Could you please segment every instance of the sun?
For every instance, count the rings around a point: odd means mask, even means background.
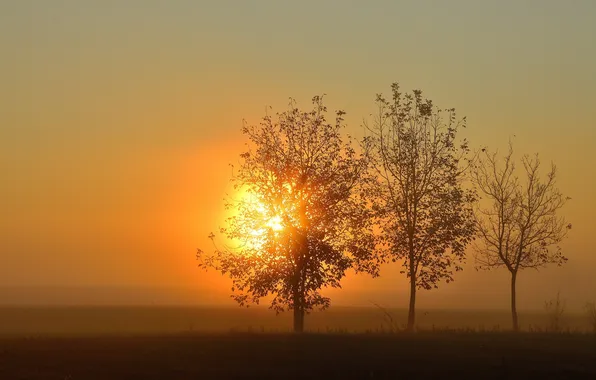
[[[249,234],[255,239],[263,238],[270,231],[276,235],[285,229],[282,216],[277,214],[272,214],[272,207],[266,207],[266,205],[253,194],[246,192],[243,196],[243,200],[251,211],[250,216],[251,214],[250,229]]]
[[[284,228],[282,223],[282,219],[280,216],[276,215],[272,217],[266,222],[266,225],[276,232],[282,231]]]
[[[257,201],[254,206],[256,211],[260,214],[259,221],[258,219],[256,223],[263,226],[254,230],[252,235],[260,235],[266,232],[267,228],[275,232],[279,232],[284,229],[282,217],[279,215],[267,215],[269,214],[268,210],[263,203]]]

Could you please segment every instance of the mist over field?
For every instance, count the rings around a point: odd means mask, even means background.
[[[11,306],[27,307],[48,306],[151,306],[156,307],[167,306],[231,308],[241,308],[229,298],[229,289],[223,287],[210,292],[198,292],[195,288],[177,287],[142,287],[120,286],[103,287],[99,286],[78,287],[70,286],[2,286],[0,290],[0,307]],[[479,289],[456,282],[440,291],[423,292],[420,297],[420,304],[423,309],[509,311],[509,293],[501,291],[505,286],[494,289]],[[408,297],[407,289],[394,289],[390,288],[378,289],[373,293],[368,289],[359,289],[357,284],[353,287],[348,283],[341,289],[331,289],[324,292],[332,297],[331,309],[341,307],[375,308],[375,304],[394,309],[405,308]],[[520,310],[532,312],[544,312],[544,303],[556,296],[556,288],[552,291],[544,291],[542,296],[519,294]],[[574,313],[584,312],[585,301],[565,292],[561,292],[561,297],[565,302],[567,311]],[[503,277],[502,282],[507,283],[506,273],[497,273]],[[372,281],[362,276],[357,280]],[[264,298],[263,305],[267,304]]]
[[[265,307],[253,307],[246,309],[227,307],[167,307],[134,306],[73,307],[59,306],[49,307],[0,307],[0,336],[34,337],[41,336],[152,335],[190,333],[214,333],[247,332],[260,333],[291,332],[291,313],[283,313],[277,316]],[[390,333],[395,327],[403,329],[407,316],[407,309],[388,309],[348,307],[336,307],[324,312],[314,312],[306,317],[305,331],[319,333]],[[499,311],[484,310],[476,311],[447,310],[435,309],[427,310],[420,308],[416,328],[422,331],[462,330],[466,331],[491,332],[508,331],[510,323],[510,314],[507,310]],[[540,311],[530,312],[520,312],[520,323],[522,330],[546,331],[550,326],[549,314]],[[563,331],[581,332],[591,332],[590,322],[583,313],[566,313],[560,323]],[[387,313],[396,320],[390,321],[387,317]]]

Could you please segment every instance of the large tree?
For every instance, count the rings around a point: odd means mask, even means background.
[[[310,112],[300,111],[292,99],[288,110],[273,117],[266,115],[258,126],[245,125],[241,131],[248,137],[248,150],[241,154],[241,164],[232,179],[236,190],[243,194],[239,200],[226,202],[232,214],[220,232],[226,239],[237,242],[221,248],[216,244],[212,254],[197,250],[201,266],[214,268],[229,276],[233,282],[233,298],[241,304],[258,303],[261,298],[272,295],[271,308],[278,312],[289,309],[293,310],[295,332],[303,331],[305,314],[314,308],[327,308],[331,300],[319,294],[323,287],[340,287],[340,281],[350,267],[375,273],[375,265],[366,265],[372,256],[375,242],[372,232],[371,207],[362,186],[368,181],[367,172],[369,159],[365,149],[358,152],[351,138],[342,136],[344,126],[343,111],[336,111],[335,124],[327,123],[325,116],[327,110],[321,97],[317,96],[312,99],[314,107]]]
[[[567,260],[558,245],[571,227],[558,213],[568,199],[561,194],[556,185],[556,167],[553,163],[543,179],[540,175],[540,161],[538,155],[531,157],[525,154],[521,160],[523,168],[521,181],[516,174],[516,168],[513,156],[513,148],[510,142],[508,153],[502,159],[485,149],[479,157],[473,171],[473,181],[482,195],[483,201],[479,203],[476,211],[477,227],[479,238],[476,248],[476,262],[479,269],[487,269],[505,267],[510,273],[512,326],[515,331],[519,330],[516,300],[516,291],[517,277],[520,270],[528,268],[538,269],[549,264],[563,265]]]
[[[474,224],[472,208],[474,193],[462,186],[468,164],[466,159],[469,151],[467,141],[456,139],[460,128],[465,127],[465,118],[458,120],[454,109],[442,110],[435,107],[430,100],[423,99],[421,90],[414,90],[412,94],[401,94],[398,83],[392,85],[392,96],[389,101],[381,95],[377,95],[376,102],[378,111],[372,124],[365,123],[366,130],[370,131],[378,180],[376,184],[376,211],[381,219],[382,240],[385,248],[383,256],[393,261],[401,261],[410,283],[408,329],[413,331],[415,324],[415,306],[417,289],[435,289],[442,280],[449,282],[453,280],[453,273],[462,269],[461,264],[465,258],[465,247],[474,237]]]

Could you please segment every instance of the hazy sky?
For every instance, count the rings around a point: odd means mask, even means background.
[[[224,191],[229,190],[229,166],[242,150],[241,119],[257,123],[268,104],[281,111],[290,95],[306,106],[313,95],[325,92],[330,109],[345,108],[350,131],[359,134],[362,118],[374,111],[374,94],[389,91],[390,82],[399,81],[404,89],[421,88],[439,107],[453,107],[468,118],[467,136],[474,146],[504,147],[513,134],[518,153],[539,152],[544,162],[554,161],[560,169],[559,188],[573,199],[563,211],[574,227],[563,246],[571,261],[565,267],[521,274],[518,281],[520,308],[538,308],[559,290],[571,307],[578,308],[586,301],[596,299],[594,228],[596,224],[596,146],[596,2],[592,1],[248,1],[131,1],[39,1],[11,0],[0,2],[0,221],[0,286],[85,286],[166,287],[195,289],[198,299],[230,305],[228,282],[215,272],[205,273],[196,268],[195,248],[210,248],[207,236],[222,220]],[[480,273],[473,270],[472,259],[453,284],[418,295],[421,307],[508,307],[508,272]],[[334,304],[363,305],[373,301],[390,305],[407,306],[406,283],[395,266],[385,268],[382,279],[350,276],[341,292],[332,291]]]

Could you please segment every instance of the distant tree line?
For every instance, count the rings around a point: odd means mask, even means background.
[[[539,156],[523,156],[521,174],[517,174],[511,142],[507,154],[501,157],[485,148],[472,150],[467,140],[459,137],[461,129],[466,127],[466,118],[457,118],[455,109],[439,109],[418,90],[404,94],[396,82],[391,87],[391,98],[376,95],[376,111],[371,122],[364,122],[365,137],[357,141],[345,133],[344,111],[336,111],[333,123],[327,120],[328,112],[320,95],[312,99],[313,108],[303,112],[292,99],[286,112],[265,116],[259,125],[243,124],[242,132],[248,139],[247,150],[240,155],[241,161],[232,178],[237,197],[225,200],[230,215],[218,232],[229,241],[223,244],[216,242],[216,234],[210,233],[215,247],[209,254],[199,248],[197,255],[201,267],[215,269],[231,278],[233,297],[241,306],[259,302],[263,297],[272,296],[271,307],[277,312],[293,310],[294,331],[303,332],[305,315],[315,308],[326,309],[331,302],[319,292],[326,287],[338,287],[348,268],[379,277],[382,263],[400,262],[410,284],[407,330],[415,330],[416,291],[432,289],[454,280],[454,273],[463,269],[467,248],[472,247],[478,269],[505,267],[511,274],[511,309],[513,330],[519,330],[516,303],[517,276],[522,269],[564,264],[567,260],[558,245],[571,227],[558,213],[567,200],[556,187],[556,167],[552,164],[545,176],[541,175]]]

